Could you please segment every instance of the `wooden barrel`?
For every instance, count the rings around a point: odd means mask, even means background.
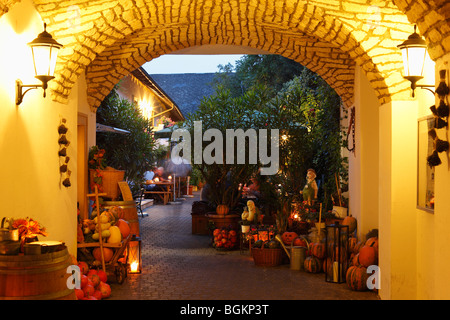
[[[125,172],[124,170],[116,170],[112,168],[106,170],[99,170],[100,175],[102,176],[102,184],[103,192],[107,194],[105,197],[109,198],[114,201],[119,198],[120,192],[118,182],[123,181]],[[94,176],[96,170],[90,168],[90,186],[93,186]]]
[[[206,215],[208,219],[214,222],[215,228],[230,227],[231,227],[231,229],[237,230],[239,226],[238,222],[240,217],[239,216],[239,215],[232,214],[224,215],[218,215],[214,213],[216,212],[211,212]]]
[[[59,299],[63,300],[76,299],[76,297],[73,289],[69,289],[67,285],[67,278],[72,275],[67,272],[67,267],[73,263],[67,249],[55,252],[35,255],[16,255],[10,256],[4,255],[0,255],[0,300],[54,300]]]

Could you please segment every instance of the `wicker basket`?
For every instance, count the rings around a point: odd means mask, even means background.
[[[120,194],[119,185],[118,187],[118,182],[123,181],[125,172],[124,170],[117,170],[110,168],[106,170],[99,170],[102,176],[102,180],[103,192],[107,194],[107,197],[112,199],[113,201],[117,200]],[[91,169],[90,172],[90,182],[92,185],[95,170]]]
[[[255,265],[260,266],[268,267],[272,267],[280,265],[282,261],[282,249],[280,248],[276,248],[272,249],[268,248],[264,248],[264,244],[261,248],[253,248],[251,249],[252,255]]]

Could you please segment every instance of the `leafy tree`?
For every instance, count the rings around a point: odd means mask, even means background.
[[[299,194],[306,182],[306,172],[308,168],[314,168],[317,174],[317,179],[320,186],[319,201],[323,202],[325,210],[332,208],[331,197],[336,191],[336,174],[340,175],[342,180],[346,180],[347,176],[346,159],[342,157],[341,150],[343,143],[340,122],[341,100],[334,90],[330,88],[322,78],[305,68],[301,75],[286,83],[283,88],[272,102],[272,110],[278,109],[280,125],[284,124],[286,140],[281,139],[280,152],[280,164],[281,170],[286,176],[285,183],[291,184],[290,188],[295,196]]]
[[[219,84],[230,90],[232,96],[236,97],[241,95],[254,86],[264,86],[270,89],[273,96],[280,90],[287,81],[292,80],[295,76],[300,75],[305,67],[292,60],[279,55],[245,55],[236,62],[235,68],[230,64],[224,65],[219,65],[219,73],[216,74],[216,78],[214,82],[217,86]]]
[[[275,194],[270,192],[270,187],[274,185],[281,185],[283,189],[278,191],[278,203],[272,210],[287,210],[283,206],[295,200],[302,200],[301,192],[306,182],[306,172],[308,168],[314,168],[317,174],[317,179],[319,183],[319,201],[323,202],[324,210],[332,208],[331,197],[336,191],[336,174],[340,175],[341,181],[346,181],[347,177],[346,159],[341,157],[342,137],[340,126],[340,113],[342,109],[340,98],[332,88],[320,77],[306,68],[288,59],[274,55],[267,56],[258,55],[244,57],[238,61],[234,73],[231,65],[222,67],[217,79],[219,83],[229,90],[231,95],[240,97],[259,92],[264,88],[264,103],[260,104],[259,123],[266,122],[266,128],[280,128],[280,174],[266,179],[270,186],[262,185],[267,193]]]
[[[110,126],[130,131],[130,133],[122,134],[110,132],[99,132],[97,135],[97,145],[106,151],[105,156],[106,156],[108,165],[120,170],[125,170],[125,178],[130,182],[131,191],[136,191],[143,179],[143,175],[148,166],[148,162],[152,160],[152,150],[155,144],[155,140],[151,131],[151,125],[149,121],[143,117],[141,112],[137,106],[125,99],[120,98],[116,90],[112,90],[108,96],[103,101],[97,111],[97,122]]]
[[[249,159],[250,155],[250,143],[247,138],[245,142],[245,157],[246,160],[244,164],[238,164],[237,158],[238,154],[244,152],[244,150],[237,150],[237,142],[235,145],[233,163],[226,159],[227,152],[226,147],[226,129],[241,129],[245,132],[250,129],[254,129],[258,134],[258,129],[264,127],[266,122],[265,117],[261,117],[261,110],[263,110],[268,99],[266,90],[262,87],[257,87],[244,93],[244,95],[237,97],[232,96],[230,90],[226,89],[222,86],[218,86],[216,94],[203,99],[200,105],[196,111],[188,116],[183,126],[189,130],[193,138],[194,121],[202,121],[202,131],[205,132],[209,129],[218,129],[221,134],[223,145],[223,150],[215,150],[211,154],[216,157],[221,151],[222,155],[222,159],[218,159],[212,163],[207,163],[204,161],[200,164],[195,164],[192,158],[194,170],[198,170],[202,173],[203,180],[211,186],[212,198],[212,205],[226,204],[232,209],[237,206],[240,198],[240,194],[238,189],[239,183],[245,184],[258,169],[258,163],[250,163]],[[213,142],[203,141],[202,147],[202,151],[209,152],[208,146]],[[200,143],[192,141],[192,150],[194,150],[194,143]]]

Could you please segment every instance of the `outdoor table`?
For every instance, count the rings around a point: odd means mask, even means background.
[[[169,180],[165,181],[160,181],[151,183],[149,184],[153,184],[157,186],[167,186],[167,190],[156,190],[144,191],[144,194],[155,194],[159,196],[163,201],[163,202],[165,206],[168,202],[173,193],[174,184],[172,180]]]

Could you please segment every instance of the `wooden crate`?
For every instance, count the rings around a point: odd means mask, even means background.
[[[208,225],[208,221],[209,221],[208,217],[204,215],[200,215],[194,214],[190,216],[192,216],[192,234],[203,235],[209,235]]]

